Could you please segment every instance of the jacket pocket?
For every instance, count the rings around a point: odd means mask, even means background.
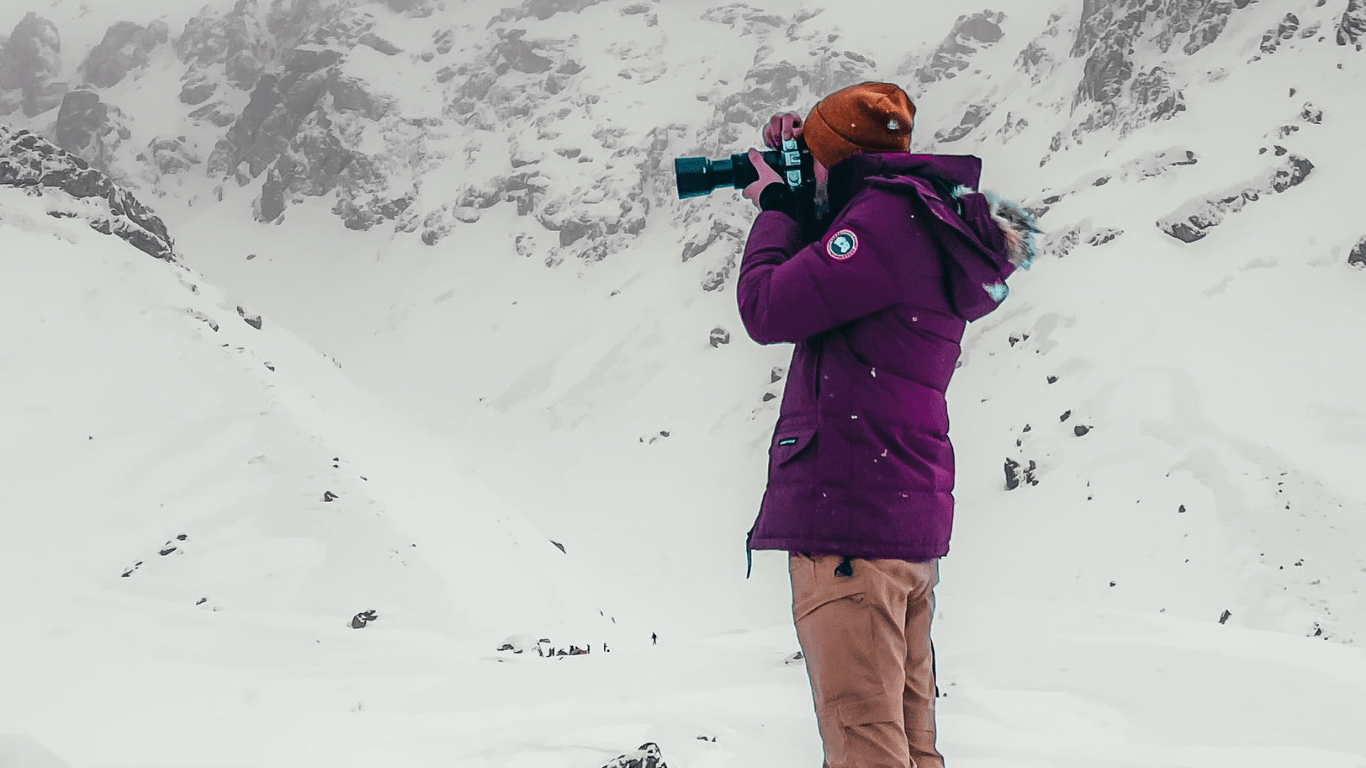
[[[780,423],[775,430],[770,451],[771,462],[773,466],[780,466],[791,461],[801,454],[814,442],[817,430],[814,424],[794,421]]]

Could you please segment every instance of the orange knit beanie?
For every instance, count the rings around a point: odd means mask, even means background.
[[[839,90],[825,97],[811,111],[803,125],[802,134],[813,157],[827,168],[855,153],[908,152],[915,109],[913,102],[901,88],[893,84],[866,82]]]

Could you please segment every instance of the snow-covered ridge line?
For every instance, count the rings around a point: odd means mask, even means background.
[[[132,194],[115,183],[104,173],[90,166],[82,159],[27,131],[12,132],[6,126],[0,126],[0,185],[24,188],[48,198],[47,213],[55,217],[75,217],[83,219],[95,230],[121,238],[151,256],[168,261],[176,260],[174,243],[163,221]]]

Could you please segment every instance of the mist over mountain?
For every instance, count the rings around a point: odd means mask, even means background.
[[[0,500],[8,509],[0,540],[25,544],[0,572],[24,590],[5,672],[26,696],[0,706],[0,754],[76,765],[348,764],[397,755],[412,764],[599,766],[649,740],[676,766],[799,764],[817,750],[780,554],[758,553],[747,580],[744,535],[756,512],[790,349],[751,344],[739,322],[732,291],[753,209],[731,189],[679,201],[672,159],[744,152],[772,113],[805,112],[825,93],[867,79],[899,82],[918,105],[912,151],[982,156],[983,188],[1026,205],[1045,231],[1035,268],[1015,275],[1003,308],[970,327],[949,399],[959,468],[957,525],[936,615],[946,753],[969,764],[1366,765],[1366,742],[1356,733],[1366,681],[1366,495],[1359,478],[1366,461],[1366,225],[1352,205],[1366,164],[1366,4],[1358,0],[1026,0],[948,4],[579,0],[146,0],[136,3],[27,0],[0,8],[0,366],[7,380]],[[271,751],[236,746],[217,758],[195,748],[245,730]],[[1246,713],[1260,680],[1295,708]],[[116,718],[97,702],[122,690],[133,706]],[[538,654],[571,645],[594,651],[562,662]],[[180,699],[179,674],[205,693]]]

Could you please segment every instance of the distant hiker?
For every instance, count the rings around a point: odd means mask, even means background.
[[[608,647],[607,643],[604,642],[603,647],[603,652],[606,653],[611,651]]]
[[[901,87],[865,82],[830,94],[804,120],[792,113],[774,116],[762,133],[766,145],[777,150],[786,138],[803,139],[815,162],[816,222],[805,222],[815,241],[805,239],[792,193],[755,150],[749,153],[761,177],[743,192],[760,210],[749,234],[738,279],[738,308],[749,335],[760,344],[796,343],[770,449],[767,489],[747,548],[789,551],[795,625],[808,672],[827,766],[943,768],[935,742],[935,674],[930,632],[939,559],[948,552],[953,506],[954,466],[945,399],[966,324],[994,310],[1007,293],[1004,279],[1033,258],[1032,219],[1015,205],[975,192],[982,165],[977,157],[909,154],[915,107]]]
[[[653,632],[651,636],[652,640],[652,645],[657,645],[657,634]]]

